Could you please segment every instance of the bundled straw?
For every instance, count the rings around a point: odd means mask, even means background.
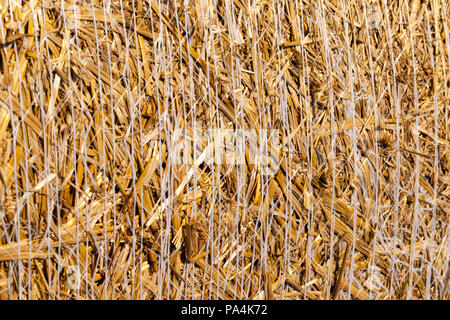
[[[449,65],[450,61],[449,8],[448,1],[402,1],[214,0],[78,1],[2,0],[0,10],[1,73],[0,87],[0,299],[449,299],[449,200],[450,194]]]

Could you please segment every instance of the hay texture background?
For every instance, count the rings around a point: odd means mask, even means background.
[[[449,176],[450,163],[449,96],[449,3],[445,0],[420,1],[194,0],[79,1],[1,0],[0,5],[1,76],[0,81],[0,299],[449,299]],[[242,163],[212,162],[195,134],[209,129],[279,133],[279,144],[274,147],[279,165],[269,173],[264,171],[264,161],[249,161],[268,141],[258,141],[256,150],[241,144]],[[174,161],[173,137],[181,128],[184,133],[182,153],[182,161]]]

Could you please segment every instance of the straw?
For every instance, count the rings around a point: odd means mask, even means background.
[[[1,1],[0,8],[0,299],[448,299],[450,183],[449,77],[450,47],[448,5],[447,1],[311,1],[305,0],[253,1],[248,0],[142,1]]]

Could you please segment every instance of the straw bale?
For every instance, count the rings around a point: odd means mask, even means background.
[[[190,0],[108,1],[2,0],[0,10],[0,299],[449,299],[449,200],[450,194],[449,65],[450,61],[449,4],[445,1],[430,1]],[[239,145],[238,132],[244,132],[251,137]],[[233,145],[224,147],[218,134]],[[266,134],[270,142],[253,138]],[[181,148],[175,149],[173,141],[181,141]]]

